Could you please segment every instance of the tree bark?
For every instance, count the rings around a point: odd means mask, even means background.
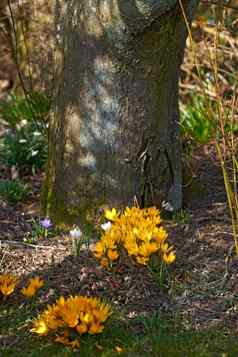
[[[62,33],[63,67],[61,84],[56,104],[56,113],[50,129],[50,143],[48,169],[43,195],[43,205],[46,213],[58,222],[65,221],[71,223],[85,217],[88,211],[106,204],[113,206],[124,206],[132,203],[134,198],[143,206],[160,205],[163,200],[168,201],[175,210],[181,208],[182,198],[181,149],[179,131],[178,86],[180,66],[183,58],[187,32],[181,10],[176,0],[80,0],[67,0],[64,10]],[[196,0],[183,1],[185,11],[190,22],[197,3]]]

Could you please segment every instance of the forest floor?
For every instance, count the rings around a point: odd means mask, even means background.
[[[21,355],[38,356],[39,348],[44,356],[74,355],[63,348],[51,351],[51,344],[42,345],[42,340],[29,334],[30,319],[48,303],[54,302],[60,295],[68,296],[72,294],[91,295],[104,298],[116,307],[119,322],[115,332],[113,328],[100,340],[99,349],[97,338],[92,345],[92,351],[81,352],[80,355],[91,356],[99,354],[106,356],[113,356],[113,343],[124,347],[124,356],[238,356],[238,342],[234,342],[238,331],[238,287],[237,283],[238,271],[238,262],[234,253],[228,254],[233,244],[231,225],[222,176],[213,151],[209,148],[195,155],[194,179],[189,184],[185,194],[187,205],[183,211],[169,220],[164,220],[163,224],[169,233],[169,239],[176,249],[177,260],[170,268],[170,281],[167,287],[161,287],[155,277],[145,267],[125,266],[112,272],[102,269],[87,248],[83,249],[78,257],[72,255],[71,239],[65,232],[50,238],[40,238],[34,243],[28,243],[32,228],[32,219],[39,220],[39,200],[42,175],[25,178],[33,186],[33,194],[28,202],[14,207],[0,199],[0,272],[13,274],[21,277],[22,284],[33,275],[38,275],[45,280],[44,288],[40,290],[36,303],[27,303],[17,290],[0,308],[0,348],[3,352],[3,356],[14,356],[23,351]],[[3,167],[0,178],[7,178],[9,174]],[[153,343],[145,338],[148,334],[154,337]],[[169,340],[169,333],[173,341]]]

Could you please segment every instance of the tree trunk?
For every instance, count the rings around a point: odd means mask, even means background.
[[[187,33],[185,23],[177,0],[80,0],[68,0],[64,10],[63,43],[63,62],[62,81],[57,99],[56,114],[50,129],[50,143],[48,169],[43,196],[43,204],[46,213],[58,222],[65,221],[71,223],[85,217],[90,210],[107,204],[111,206],[124,206],[132,203],[134,198],[143,206],[160,205],[163,200],[168,201],[176,211],[181,207],[182,201],[181,153],[179,131],[178,88],[179,72],[183,57]],[[183,1],[189,22],[196,6],[196,0]]]

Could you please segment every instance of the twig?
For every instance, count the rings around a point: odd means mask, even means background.
[[[230,224],[231,222],[231,220],[224,217],[218,218],[220,217],[205,216],[207,217],[203,217],[193,218],[191,219],[192,221],[197,223],[210,222],[210,221],[215,222],[213,221],[220,222]]]
[[[3,253],[2,258],[0,264],[0,268],[2,264],[6,254],[6,249]]]
[[[32,248],[47,249],[52,249],[65,250],[65,248],[56,247],[48,246],[36,245],[23,242],[21,242],[5,240],[4,241],[0,240],[0,247],[2,246],[11,245],[20,246],[24,246]]]
[[[231,267],[232,253],[234,249],[235,251],[235,244],[233,244],[230,248],[227,255],[225,259],[225,273],[223,279],[222,277],[221,288],[223,289],[230,278],[231,277],[231,273],[230,269]]]
[[[206,235],[206,236],[209,235],[213,236],[218,234],[222,234],[226,235],[233,236],[233,233],[229,232],[219,231],[212,233],[207,232]]]

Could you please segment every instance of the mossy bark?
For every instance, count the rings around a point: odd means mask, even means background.
[[[103,205],[122,206],[132,203],[135,198],[142,205],[160,205],[163,200],[170,202],[175,210],[181,208],[182,196],[181,183],[182,183],[179,128],[178,93],[179,70],[183,57],[187,33],[182,13],[176,0],[162,1],[125,0],[81,1],[70,0],[65,4],[63,18],[62,39],[63,61],[62,80],[57,101],[55,117],[51,124],[50,133],[50,148],[47,177],[44,190],[43,201],[45,212],[57,221],[76,221],[86,217],[87,212]],[[197,1],[188,0],[183,3],[190,20]]]

